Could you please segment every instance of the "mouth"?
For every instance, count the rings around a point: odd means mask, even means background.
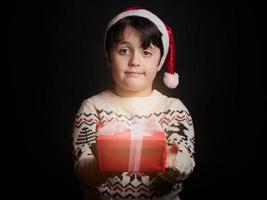
[[[130,75],[143,75],[146,73],[142,72],[138,72],[130,71],[126,71],[125,74]]]

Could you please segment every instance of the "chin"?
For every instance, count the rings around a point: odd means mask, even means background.
[[[140,84],[140,83],[135,82],[134,84],[133,82],[129,83],[128,82],[126,83],[121,85],[122,88],[129,90],[138,90],[143,88]]]
[[[130,80],[126,82],[125,81],[124,87],[126,87],[130,89],[137,90],[141,90],[145,88],[146,88],[146,84],[144,84],[143,80]]]

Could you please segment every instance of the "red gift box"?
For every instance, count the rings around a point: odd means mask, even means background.
[[[107,134],[99,134],[96,140],[97,144],[98,158],[98,168],[100,172],[125,172],[129,171],[148,172],[165,172],[166,156],[166,139],[165,134],[163,130],[159,130],[155,131],[148,133],[148,130],[146,128],[145,134],[137,134],[133,131],[136,127],[132,127],[133,129],[126,128],[122,129],[117,129],[117,132],[110,132]]]

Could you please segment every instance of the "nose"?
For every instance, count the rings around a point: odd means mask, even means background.
[[[134,51],[131,56],[129,62],[129,66],[132,67],[136,67],[140,66],[140,57],[138,53],[139,52]]]

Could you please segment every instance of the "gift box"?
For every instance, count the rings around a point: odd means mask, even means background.
[[[119,123],[114,123],[103,128],[103,130],[97,133],[97,138],[96,138],[98,157],[97,155],[98,164],[98,168],[100,172],[125,172],[129,171],[142,172],[165,172],[166,156],[166,138],[164,132],[158,124],[155,127],[155,124],[150,122],[151,123],[141,123],[131,126]]]

